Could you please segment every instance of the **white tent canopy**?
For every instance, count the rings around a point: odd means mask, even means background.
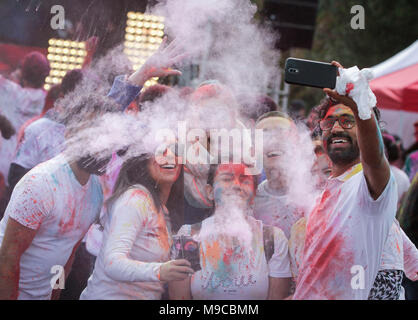
[[[417,40],[408,47],[387,60],[379,64],[374,66],[371,68],[373,72],[375,78],[377,78],[385,75],[394,72],[412,65],[418,63],[418,40]]]
[[[418,119],[418,112],[411,111],[411,109],[415,109],[416,106],[409,106],[400,104],[396,109],[388,108],[388,105],[380,105],[381,119],[385,124],[385,128],[389,133],[398,135],[403,141],[404,147],[408,147],[415,141],[414,132],[414,124]],[[373,82],[389,77],[410,68],[414,68],[414,65],[418,64],[418,40],[417,40],[408,47],[387,60],[371,68],[373,71],[375,79],[370,82],[371,86],[373,90]],[[393,96],[395,93],[391,87],[388,87],[385,92],[388,96]],[[379,96],[378,92],[375,92],[379,107],[379,101],[382,101],[382,97]],[[416,74],[416,78],[418,79],[418,74]]]

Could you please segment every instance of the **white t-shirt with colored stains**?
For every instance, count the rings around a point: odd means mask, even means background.
[[[200,244],[200,264],[202,268],[191,276],[191,293],[194,300],[228,300],[232,299],[247,300],[265,300],[268,296],[269,277],[282,278],[291,278],[287,238],[280,229],[273,227],[274,245],[274,252],[269,262],[266,261],[263,242],[263,223],[249,216],[248,221],[252,230],[252,241],[251,248],[247,250],[235,242],[233,238],[220,235],[213,235],[203,240]],[[216,229],[213,215],[202,222],[201,231],[205,228]],[[191,225],[184,225],[177,234],[191,235]]]
[[[262,221],[265,224],[274,226],[282,230],[285,234],[287,238],[289,237],[291,228],[303,215],[303,211],[288,203],[287,204],[288,196],[285,194],[278,194],[268,188],[268,180],[264,180],[258,187],[255,200],[254,213],[255,218]]]
[[[49,299],[52,291],[50,280],[55,274],[51,272],[51,268],[56,265],[64,267],[68,260],[75,246],[84,236],[92,223],[98,218],[102,202],[102,191],[97,176],[91,176],[85,186],[81,186],[62,153],[57,156],[37,166],[31,170],[19,181],[14,190],[4,216],[0,223],[0,244],[3,239],[8,220],[11,218],[24,226],[37,231],[35,237],[26,251],[22,254],[20,262],[19,299]]]
[[[0,151],[0,173],[2,173],[7,184],[8,178],[8,173],[10,165],[16,153],[17,141],[17,134],[21,126],[28,120],[40,114],[44,105],[46,93],[42,88],[37,89],[33,88],[24,88],[17,84],[5,78],[0,75],[0,114],[4,115],[12,124],[16,132],[10,139],[2,141]]]
[[[360,163],[337,178],[329,179],[319,202],[307,218],[306,229],[306,236],[303,257],[299,270],[299,274],[294,299],[366,299],[373,284],[381,263],[382,252],[395,216],[397,204],[397,192],[396,183],[392,174],[384,190],[378,199],[374,200],[370,195],[362,168]],[[360,267],[365,273],[359,273]],[[355,269],[354,275],[350,272]],[[355,276],[357,280],[352,281]],[[353,282],[357,284],[352,287]],[[359,276],[361,280],[357,281]]]
[[[64,150],[65,137],[64,139],[65,126],[47,118],[42,118],[33,122],[25,129],[23,142],[18,147],[16,155],[12,162],[17,164],[23,168],[30,169],[34,167],[38,164],[46,161],[52,158]]]
[[[109,214],[105,219],[105,224],[103,234],[103,243],[96,261],[93,273],[89,279],[87,286],[79,298],[83,300],[97,299],[112,300],[135,300],[142,299],[146,300],[161,299],[164,283],[159,280],[159,272],[161,265],[169,260],[172,242],[170,222],[167,209],[158,212],[150,194],[142,185],[136,185],[122,194],[111,206]]]
[[[418,279],[418,250],[400,227],[398,221],[395,219],[390,229],[389,234],[383,249],[381,264],[378,270],[399,270],[404,271],[406,275],[410,280],[415,281]],[[303,252],[306,233],[306,218],[302,218],[291,228],[291,235],[289,239],[289,251],[292,273],[295,279],[297,278],[299,270],[298,270],[303,258]],[[400,300],[404,300],[404,296],[401,295]]]

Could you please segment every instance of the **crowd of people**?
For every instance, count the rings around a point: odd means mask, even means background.
[[[69,70],[60,84],[45,92],[42,86],[50,70],[48,60],[40,53],[29,53],[15,72],[0,77],[0,170],[1,174],[0,269],[0,299],[237,299],[350,299],[393,300],[418,298],[418,203],[418,123],[414,124],[417,142],[406,151],[400,138],[381,129],[379,109],[375,107],[369,120],[359,118],[357,104],[347,95],[341,95],[330,89],[324,89],[325,96],[305,120],[303,102],[295,102],[288,116],[268,96],[237,96],[226,86],[215,80],[204,82],[196,88],[175,88],[159,84],[143,89],[147,79],[181,74],[174,67],[185,55],[174,41],[163,45],[140,69],[130,74],[116,76],[107,97],[99,97],[93,92],[83,92],[83,84],[88,76],[85,70]],[[262,171],[254,175],[254,163],[230,157],[225,161],[194,163],[183,159],[179,138],[165,141],[164,147],[141,154],[131,154],[129,145],[116,149],[110,154],[70,154],[73,150],[65,143],[106,113],[117,113],[127,117],[140,116],[143,110],[177,90],[186,104],[185,120],[192,123],[192,129],[203,128],[212,114],[223,115],[219,127],[249,129],[250,147],[253,143],[256,129],[263,133]],[[300,126],[310,132],[313,164],[305,178],[315,185],[318,195],[311,207],[299,205],[289,194],[290,172],[300,165],[291,154],[305,146],[299,143]],[[220,155],[221,150],[213,149],[209,140],[186,141],[207,159]],[[188,254],[179,256],[176,239],[192,239],[179,251],[190,249],[198,261],[197,268]],[[64,97],[76,93],[82,95],[71,111],[63,103]],[[56,277],[56,266],[62,266],[60,277]]]

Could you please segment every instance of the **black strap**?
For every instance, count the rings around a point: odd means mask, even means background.
[[[273,230],[272,226],[264,225],[263,223],[263,236],[264,250],[267,263],[269,262],[274,252],[274,237]]]

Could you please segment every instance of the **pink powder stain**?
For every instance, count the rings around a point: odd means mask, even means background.
[[[299,278],[303,283],[304,287],[314,291],[321,295],[325,295],[329,299],[335,298],[346,289],[343,285],[350,282],[350,272],[344,272],[348,266],[353,266],[353,253],[348,250],[347,242],[341,233],[337,233],[334,237],[330,238],[333,231],[332,224],[341,214],[337,214],[334,218],[330,216],[334,209],[340,195],[340,191],[332,196],[329,190],[325,190],[321,199],[308,219],[306,237],[304,249],[304,259]]]
[[[74,207],[71,212],[70,217],[68,221],[64,221],[66,217],[62,218],[59,223],[60,231],[61,233],[65,233],[74,229],[75,225],[75,221],[76,211]]]

